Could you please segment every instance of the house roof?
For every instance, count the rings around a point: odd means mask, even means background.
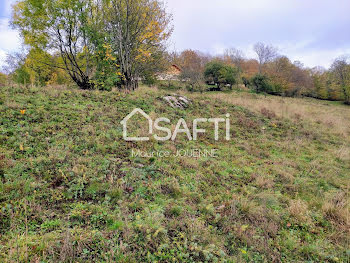
[[[177,70],[182,71],[181,68],[174,64],[172,64],[172,67],[176,68]]]

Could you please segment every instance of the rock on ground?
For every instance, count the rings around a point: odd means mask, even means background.
[[[177,94],[173,94],[163,97],[163,99],[173,108],[177,108],[184,109],[188,107],[192,102],[191,100],[184,96],[182,96]]]

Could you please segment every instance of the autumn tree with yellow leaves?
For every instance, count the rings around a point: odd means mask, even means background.
[[[165,51],[166,43],[172,32],[172,26],[170,26],[171,16],[166,12],[164,4],[160,1],[156,0],[104,0],[104,7],[105,13],[104,21],[110,42],[114,53],[119,63],[121,72],[123,77],[122,81],[124,86],[129,91],[138,88],[138,80],[145,72],[149,73],[149,69],[157,65],[162,58],[159,54]]]
[[[137,88],[139,79],[146,70],[149,75],[150,70],[155,71],[165,49],[167,39],[171,36],[172,29],[170,25],[171,17],[165,10],[163,3],[157,0],[20,0],[14,7],[13,12],[12,25],[19,30],[25,43],[30,49],[41,50],[53,55],[60,54],[62,63],[49,63],[43,60],[39,62],[48,67],[53,67],[64,69],[74,82],[82,89],[102,88],[116,86],[124,87],[127,91]]]
[[[93,73],[93,53],[95,48],[91,40],[90,31],[90,25],[93,25],[95,17],[91,11],[95,2],[92,0],[71,0],[67,1],[59,0],[22,0],[17,2],[13,9],[12,25],[19,30],[25,43],[29,48],[38,50],[39,49],[46,52],[51,52],[53,56],[58,53],[62,59],[62,64],[54,63],[49,65],[46,61],[40,61],[43,65],[64,69],[78,86],[83,89],[90,89],[94,87],[91,81]]]

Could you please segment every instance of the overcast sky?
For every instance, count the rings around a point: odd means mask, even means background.
[[[298,60],[310,67],[320,65],[328,68],[333,60],[340,55],[350,54],[350,0],[215,0],[167,0],[167,8],[173,15],[174,32],[169,49],[179,51],[189,48],[215,54],[223,52],[226,48],[233,47],[242,49],[248,57],[255,57],[251,47],[258,41],[277,46],[280,53],[288,56],[292,61]],[[10,14],[10,5],[16,0],[0,0],[0,66],[6,53],[15,51],[20,48],[20,41],[17,33],[11,30],[8,25]]]

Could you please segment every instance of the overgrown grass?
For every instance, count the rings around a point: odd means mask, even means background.
[[[0,88],[0,262],[311,262],[349,262],[349,228],[350,139],[349,134],[349,108],[307,100],[283,99],[288,114],[274,102],[280,98],[269,97],[256,99],[245,93],[224,93],[187,94],[194,102],[187,110],[172,109],[160,98],[168,92],[142,87],[135,93],[126,95],[112,92],[83,91],[72,89]],[[199,117],[221,117],[230,112],[233,134],[233,140],[215,142],[210,133],[201,136],[197,142],[189,142],[181,136],[174,142],[155,142],[130,143],[123,141],[120,121],[136,107],[141,108],[153,117],[162,116],[169,118],[173,127],[181,116],[189,121]],[[219,158],[174,158],[135,158],[131,156],[131,149],[140,149],[148,152],[183,149],[218,149]],[[321,116],[326,116],[327,109],[343,125],[342,129],[312,117],[318,108]],[[133,124],[136,132],[143,127]],[[293,112],[291,105],[302,112]]]

